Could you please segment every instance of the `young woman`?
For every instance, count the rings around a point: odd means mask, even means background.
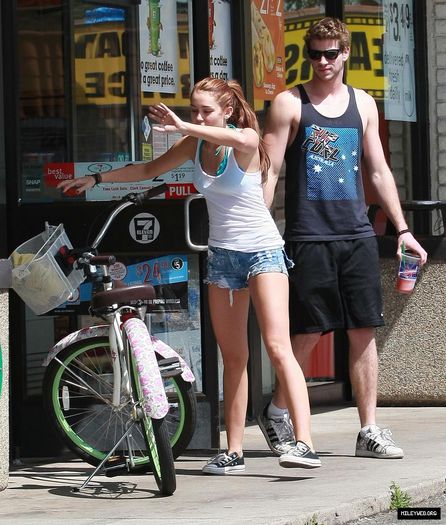
[[[149,113],[152,120],[158,123],[153,129],[162,133],[179,132],[184,136],[162,156],[148,163],[129,166],[102,174],[102,182],[136,181],[153,178],[190,160],[195,162],[194,185],[206,198],[210,224],[207,284],[209,288],[209,304],[212,324],[224,362],[224,410],[228,449],[214,457],[203,467],[203,473],[224,474],[244,470],[243,440],[248,394],[247,360],[248,356],[247,322],[250,299],[253,303],[266,349],[286,394],[289,410],[296,434],[296,440],[279,459],[281,467],[319,468],[321,462],[313,448],[310,430],[310,411],[305,379],[292,351],[289,335],[288,306],[288,277],[287,268],[290,264],[283,251],[283,241],[263,200],[262,184],[265,180],[269,164],[260,135],[256,117],[237,82],[206,78],[196,83],[191,94],[191,123],[185,122],[162,103],[151,108]],[[78,193],[95,186],[95,178],[89,176],[63,182],[58,186],[65,191],[74,187]]]

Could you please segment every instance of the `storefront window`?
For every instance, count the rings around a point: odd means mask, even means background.
[[[35,200],[45,200],[42,184],[43,165],[47,162],[66,160],[68,155],[67,148],[67,121],[64,88],[65,78],[63,59],[62,8],[61,1],[48,1],[42,0],[34,2],[19,1],[18,18],[18,38],[19,90],[19,109],[21,177],[19,181],[21,190],[21,198],[23,202],[31,202]]]
[[[344,10],[345,20],[351,32],[352,40],[351,53],[346,72],[346,81],[353,86],[364,90],[374,97],[378,107],[381,139],[387,159],[396,180],[401,200],[411,198],[412,178],[412,157],[404,152],[411,151],[411,129],[410,122],[416,122],[414,70],[413,1],[405,1],[392,2],[388,0],[345,2]],[[376,197],[364,176],[366,199],[370,204],[376,203]]]
[[[81,176],[96,170],[113,169],[131,161],[147,161],[164,152],[178,137],[154,133],[147,118],[148,106],[161,101],[166,102],[184,118],[189,118],[189,97],[191,82],[191,0],[161,3],[157,0],[130,6],[130,2],[74,1],[68,4],[59,0],[23,0],[23,8],[19,10],[19,37],[21,140],[21,201],[25,203],[83,200],[109,200],[136,189],[124,187],[117,193],[96,188],[83,196],[63,195],[56,187],[60,180]],[[73,20],[72,26],[64,33],[64,20]],[[140,27],[134,27],[139,15]]]
[[[76,4],[74,11],[74,122],[73,161],[103,161],[130,160],[130,135],[129,130],[131,122],[129,108],[128,41],[128,32],[126,28],[127,10],[123,8],[104,6],[99,7],[96,3],[82,3]]]

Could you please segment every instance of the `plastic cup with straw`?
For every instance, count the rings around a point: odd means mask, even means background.
[[[401,250],[401,260],[399,266],[398,275],[396,285],[396,290],[401,293],[405,294],[409,294],[413,291],[417,278],[419,272],[421,259],[419,255],[406,250],[404,241],[402,241]]]

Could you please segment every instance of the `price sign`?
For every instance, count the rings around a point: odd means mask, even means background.
[[[387,120],[409,121],[416,122],[415,82],[414,67],[414,43],[413,20],[413,0],[383,0],[385,28],[383,50],[384,74],[386,81],[385,96],[384,100],[385,116]]]
[[[403,40],[407,40],[411,35],[413,38],[413,33],[409,35],[412,29],[412,22],[411,3],[402,1],[399,2],[395,1],[388,2],[388,15],[386,18],[386,32],[394,42],[400,42]]]

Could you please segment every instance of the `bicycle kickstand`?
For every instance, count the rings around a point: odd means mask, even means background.
[[[131,421],[128,428],[125,432],[109,452],[95,469],[82,484],[80,487],[73,487],[72,490],[74,492],[79,492],[83,490],[97,473],[102,469],[104,465],[108,460],[114,453],[123,440],[127,438],[131,432],[136,421]]]

